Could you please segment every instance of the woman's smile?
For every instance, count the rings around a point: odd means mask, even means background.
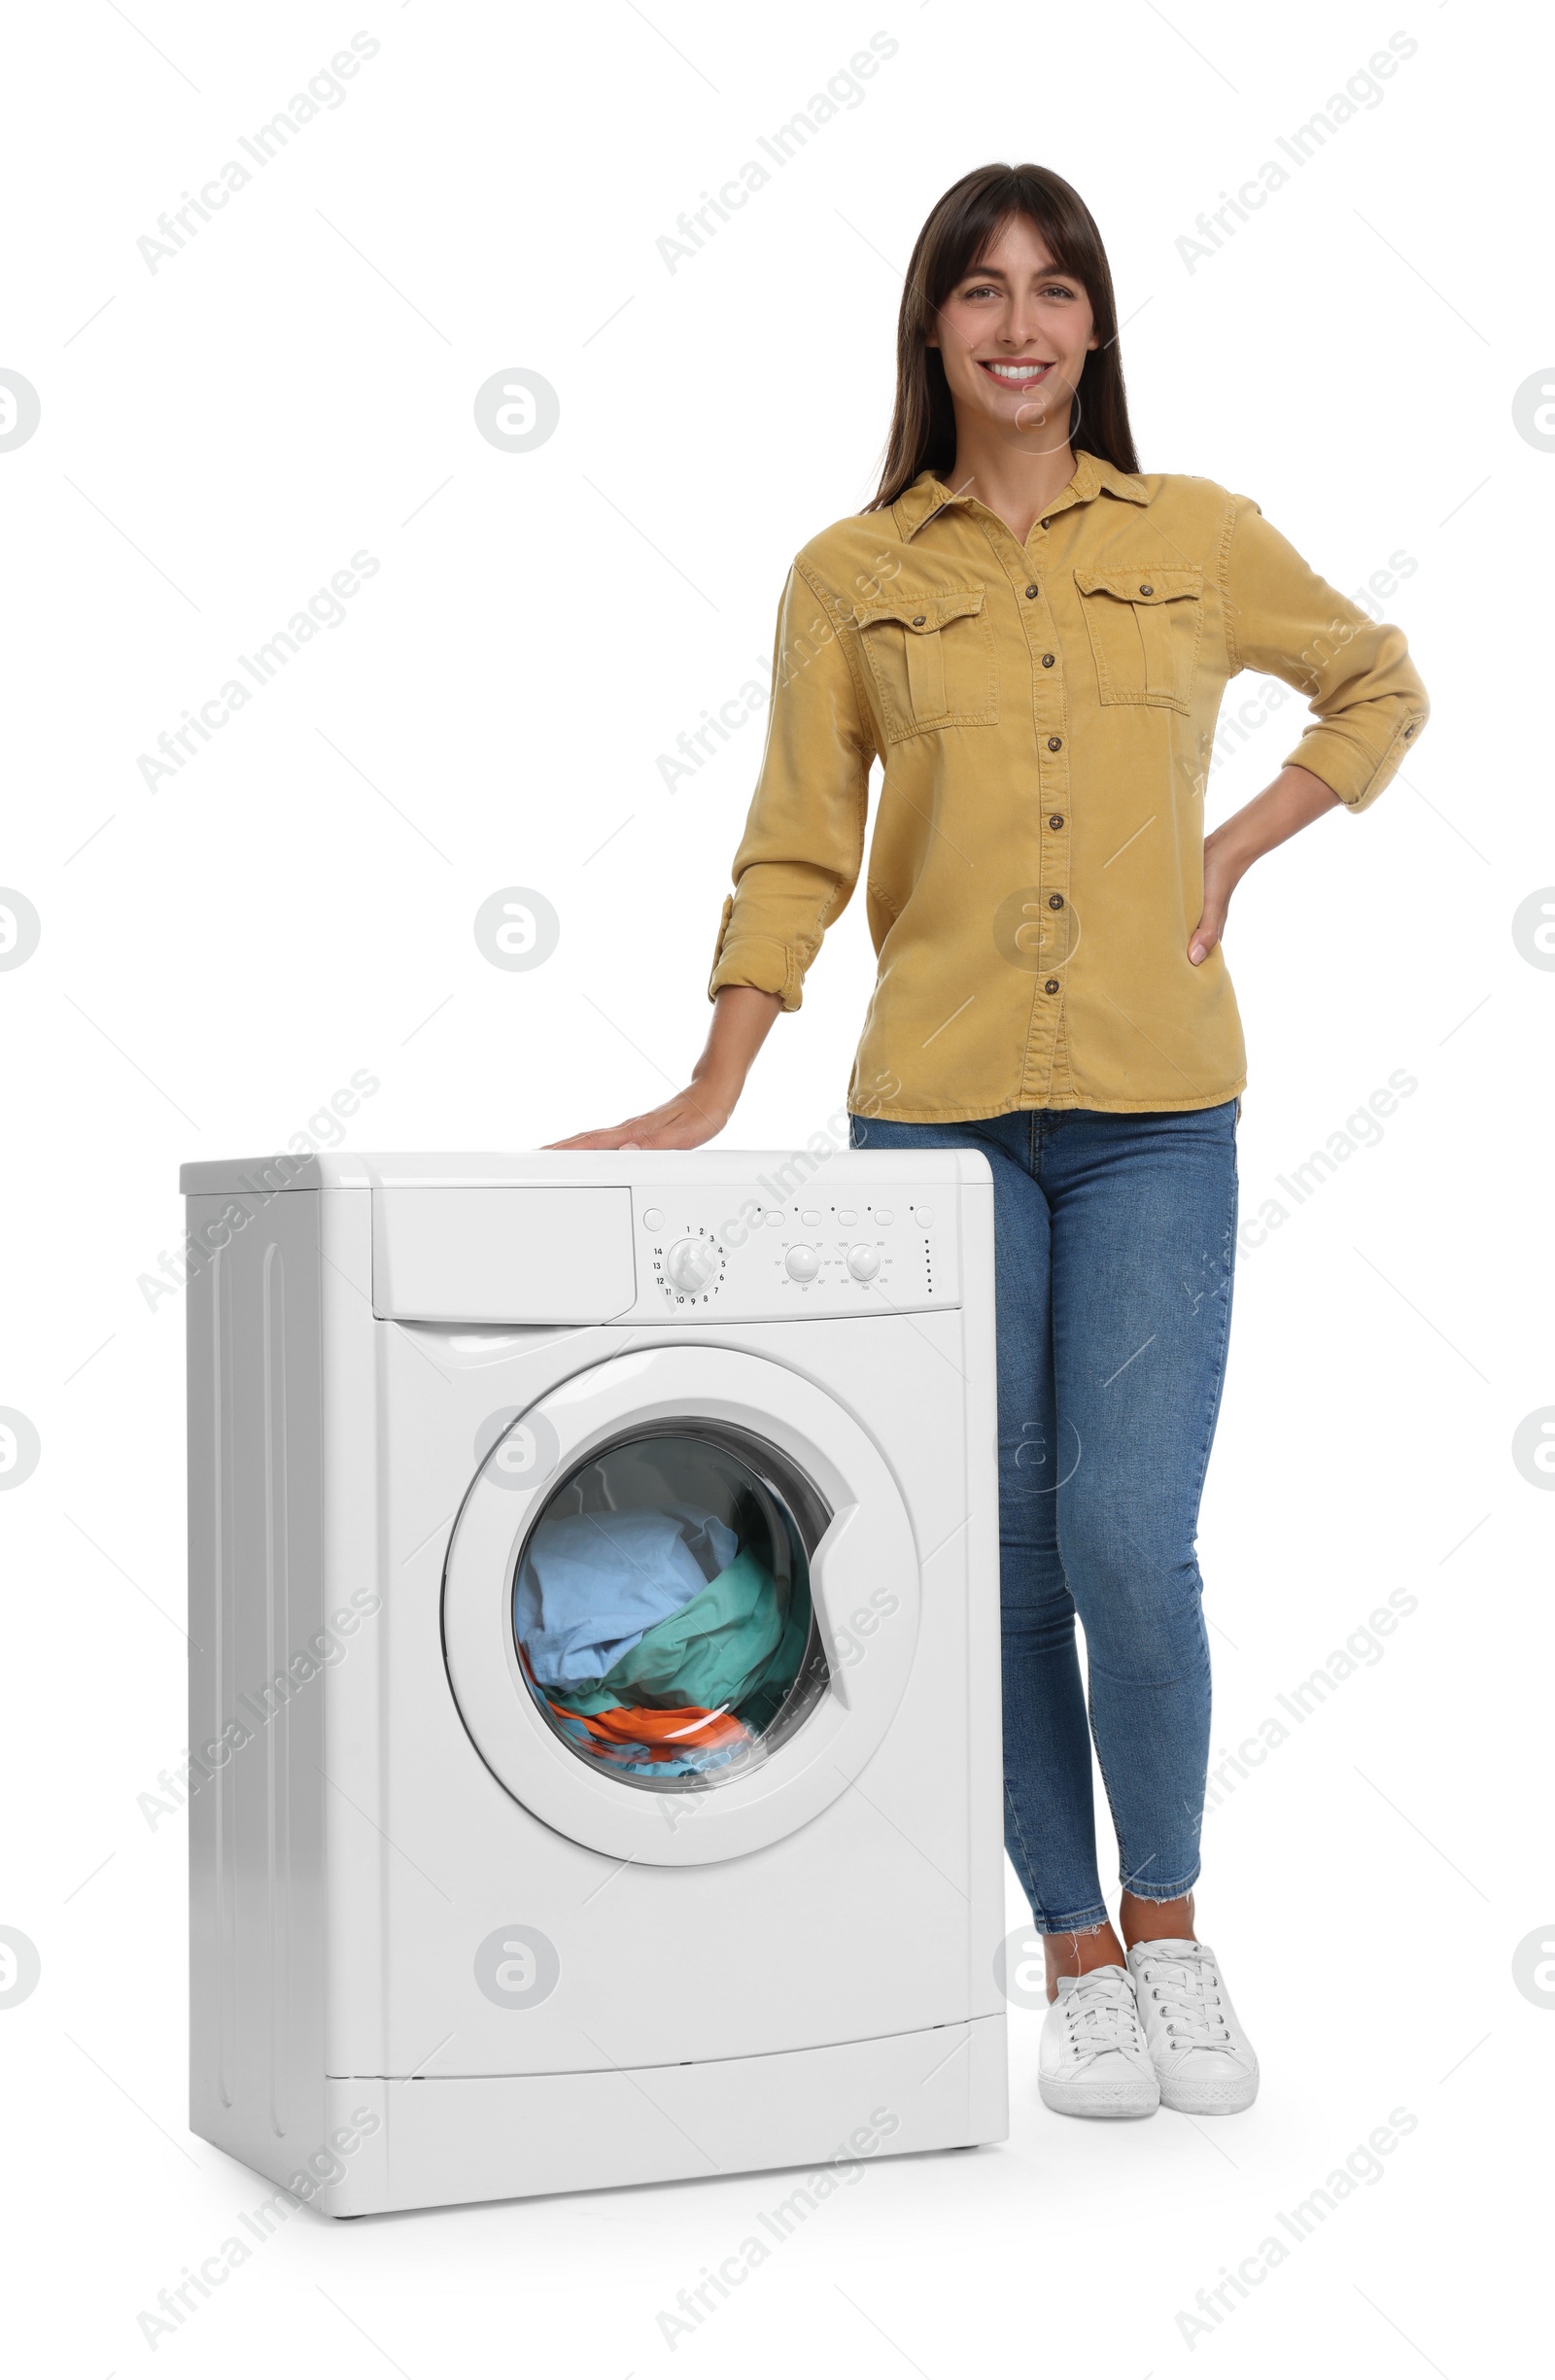
[[[1054,367],[1053,361],[1028,358],[1012,360],[999,358],[977,358],[979,368],[999,385],[1019,392],[1028,391],[1040,385]]]

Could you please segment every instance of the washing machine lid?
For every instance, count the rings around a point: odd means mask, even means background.
[[[917,1641],[919,1556],[902,1490],[880,1449],[849,1411],[814,1382],[773,1359],[724,1347],[674,1344],[608,1358],[551,1389],[510,1426],[526,1449],[516,1473],[494,1449],[473,1481],[453,1531],[444,1577],[443,1631],[448,1678],[473,1747],[513,1799],[558,1832],[610,1858],[663,1866],[701,1865],[756,1851],[799,1830],[848,1790],[885,1736],[902,1699]],[[698,1425],[769,1448],[807,1482],[830,1519],[809,1557],[809,1588],[828,1673],[826,1688],[799,1725],[759,1764],[674,1793],[652,1792],[581,1757],[546,1718],[523,1667],[513,1622],[514,1582],[536,1523],[559,1484],[592,1454],[636,1431],[697,1431]]]
[[[595,1152],[541,1149],[516,1152],[359,1154],[343,1150],[307,1152],[278,1151],[248,1156],[187,1162],[180,1169],[180,1192],[266,1198],[281,1191],[407,1188],[454,1188],[525,1184],[631,1185],[684,1183],[690,1178],[708,1187],[748,1189],[781,1181],[796,1168],[796,1152],[732,1150]],[[965,1150],[854,1153],[840,1147],[824,1156],[825,1164],[894,1180],[940,1184],[986,1184],[990,1178],[985,1157]]]

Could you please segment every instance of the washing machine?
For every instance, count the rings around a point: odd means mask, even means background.
[[[988,2144],[1006,2135],[1005,2007],[994,1975],[1003,1919],[992,1190],[985,1161],[968,1153],[540,1153],[519,1156],[289,1156],[188,1165],[191,2128],[324,2214],[337,2216],[798,2166],[812,2200],[878,2156]]]

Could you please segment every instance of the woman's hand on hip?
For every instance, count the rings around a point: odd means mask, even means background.
[[[1221,941],[1232,894],[1243,871],[1222,845],[1218,848],[1212,836],[1206,840],[1203,866],[1203,895],[1201,915],[1190,939],[1189,957],[1192,965],[1199,966]]]
[[[1203,848],[1203,895],[1201,916],[1190,937],[1188,954],[1192,964],[1200,965],[1222,939],[1232,892],[1251,864],[1338,805],[1338,797],[1317,774],[1288,762],[1274,780],[1241,810],[1205,837]]]

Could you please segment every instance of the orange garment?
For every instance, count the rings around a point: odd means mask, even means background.
[[[557,1715],[583,1727],[594,1739],[605,1743],[646,1743],[706,1748],[746,1742],[749,1732],[730,1712],[710,1712],[694,1706],[666,1710],[643,1707],[614,1708],[591,1717],[578,1714],[546,1698]]]

